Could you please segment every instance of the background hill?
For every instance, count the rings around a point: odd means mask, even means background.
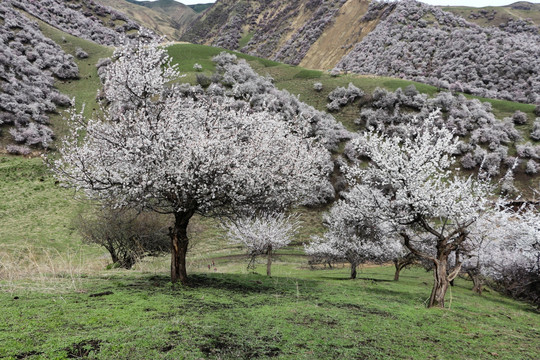
[[[200,17],[183,36],[182,39],[191,42],[217,46],[240,51],[286,63],[322,69],[331,68],[347,53],[347,49],[360,40],[376,25],[376,21],[362,21],[362,15],[367,12],[369,0],[342,0],[338,1],[322,0],[301,0],[293,2],[280,0],[255,1],[251,0],[229,1],[219,0]]]
[[[411,0],[396,3],[355,0],[304,0],[293,2],[278,0],[255,1],[247,0],[230,1],[220,0],[196,20],[182,37],[185,41],[223,47],[290,64],[326,70],[337,66],[340,70],[405,78],[429,83],[443,88],[458,87],[463,91],[482,96],[532,103],[540,101],[540,67],[537,56],[540,39],[538,23],[540,12],[537,5],[522,2],[506,7],[480,9],[464,8],[448,8],[441,9]],[[467,45],[464,49],[463,40]]]
[[[109,6],[121,12],[137,23],[161,35],[165,35],[170,40],[177,40],[186,29],[189,24],[195,19],[197,15],[192,9],[174,1],[140,2],[136,1],[118,0],[96,0],[102,4]]]
[[[540,4],[536,4],[528,2],[522,1],[505,6],[499,7],[490,6],[482,8],[464,7],[460,7],[456,6],[452,7],[441,7],[442,10],[451,12],[462,17],[468,21],[476,23],[482,26],[503,27],[510,21],[523,21],[527,23],[531,23],[539,27],[540,24]]]
[[[214,5],[214,3],[208,3],[204,4],[201,4],[187,5],[191,8],[197,13],[199,13],[203,12],[207,9]]]
[[[112,6],[122,11],[137,21],[142,25],[156,31],[157,32],[168,36],[170,40],[178,40],[191,24],[197,17],[197,13],[193,9],[174,0],[143,1],[127,0],[103,1],[111,4],[108,6]],[[147,9],[140,9],[142,7]]]

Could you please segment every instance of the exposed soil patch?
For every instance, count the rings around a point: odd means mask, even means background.
[[[327,303],[326,306],[331,306],[343,309],[348,309],[352,311],[357,312],[364,314],[368,314],[375,315],[387,318],[390,318],[395,317],[390,313],[371,308],[368,308],[361,305],[356,304],[344,303],[339,303],[335,304]]]
[[[86,340],[79,343],[76,343],[64,349],[67,353],[67,359],[76,359],[87,358],[92,351],[96,353],[100,351],[101,345],[101,340]]]
[[[247,359],[275,357],[280,355],[281,351],[278,347],[272,346],[273,342],[269,341],[267,346],[262,345],[260,346],[252,346],[249,344],[243,343],[241,339],[237,339],[233,334],[229,334],[223,333],[224,334],[208,336],[209,341],[198,348],[208,356],[214,356],[228,358]]]
[[[19,354],[15,356],[15,359],[26,359],[33,356],[38,356],[43,354],[42,352],[32,351],[31,352],[27,352]]]

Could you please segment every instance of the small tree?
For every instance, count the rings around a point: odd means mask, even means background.
[[[403,239],[405,247],[415,255],[432,263],[434,270],[434,284],[428,307],[444,307],[444,297],[450,282],[459,274],[461,264],[458,260],[452,267],[449,263],[449,258],[468,237],[468,229],[487,206],[488,197],[492,190],[488,184],[476,181],[471,178],[463,179],[450,172],[456,160],[452,155],[456,150],[458,141],[449,130],[436,126],[439,113],[433,113],[421,123],[414,121],[403,126],[399,136],[390,137],[374,130],[367,132],[362,140],[353,140],[358,152],[366,154],[370,160],[368,167],[356,166],[348,168],[347,173],[350,184],[355,187],[355,208],[366,216],[390,222],[396,231]],[[430,234],[427,242],[423,234]],[[422,251],[422,246],[431,251]]]
[[[256,256],[267,255],[267,276],[271,276],[271,272],[272,256],[277,250],[286,246],[290,243],[301,225],[294,216],[286,216],[281,213],[264,213],[255,217],[246,217],[227,223],[226,227],[227,231],[227,238],[233,243],[240,244],[247,248],[250,261],[248,268],[255,266]]]
[[[309,245],[305,246],[306,254],[313,256],[323,256],[342,259],[350,263],[351,267],[351,280],[356,278],[358,265],[369,262],[383,263],[404,255],[404,250],[400,242],[393,239],[386,224],[356,211],[357,188],[353,188],[350,193],[343,193],[344,199],[335,204],[325,217],[324,222],[329,230],[323,237],[314,237]]]
[[[512,116],[512,121],[517,125],[523,125],[527,123],[527,114],[521,111],[517,110]]]
[[[174,215],[174,225],[170,228],[171,246],[171,281],[187,284],[186,257],[189,242],[187,228],[193,215],[216,216],[233,215],[248,208],[284,209],[314,190],[327,175],[328,151],[313,138],[308,138],[309,123],[299,118],[285,123],[277,113],[257,112],[238,106],[227,99],[199,96],[195,99],[182,97],[178,88],[165,86],[180,77],[175,66],[171,65],[165,49],[141,36],[135,46],[123,46],[115,51],[114,62],[104,68],[104,94],[110,105],[102,105],[94,118],[86,120],[80,114],[70,113],[71,133],[62,143],[59,150],[60,158],[49,162],[60,181],[85,192],[89,198],[110,202],[114,207],[133,207]],[[84,132],[84,141],[80,140]]]

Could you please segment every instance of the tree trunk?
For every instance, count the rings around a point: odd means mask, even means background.
[[[171,245],[171,281],[173,284],[178,282],[178,279],[184,285],[188,285],[188,278],[186,268],[186,258],[189,241],[187,234],[187,228],[190,220],[194,213],[193,211],[189,211],[185,212],[180,212],[174,213],[175,219],[174,229],[170,229]]]
[[[472,291],[478,295],[482,295],[483,288],[483,283],[480,275],[477,271],[473,270],[466,271],[473,282],[473,286]]]
[[[399,258],[394,259],[393,261],[395,266],[395,270],[394,281],[399,281],[400,272],[405,268],[410,265],[414,264],[417,259],[415,255],[412,253],[408,253],[406,256]]]
[[[401,268],[398,260],[396,258],[394,261],[395,268],[394,281],[398,281],[399,279]]]
[[[267,255],[268,253],[267,264],[267,276],[271,277],[271,273],[272,255],[272,245],[269,245],[268,248]]]
[[[446,259],[440,259],[434,263],[434,283],[428,307],[439,307],[444,308],[444,299],[449,283],[447,275],[447,263]]]
[[[359,266],[355,263],[351,263],[351,273],[350,278],[352,279],[356,279],[357,275],[357,266]]]

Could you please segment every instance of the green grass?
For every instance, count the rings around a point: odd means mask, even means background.
[[[294,78],[299,79],[317,79],[321,77],[323,73],[322,71],[304,69],[295,74]]]
[[[224,273],[220,261],[216,260],[217,271],[202,271],[191,275],[192,286],[172,288],[165,275],[131,273],[124,271],[106,272],[83,278],[75,291],[44,293],[24,291],[0,294],[0,344],[0,357],[9,359],[24,358],[61,359],[71,357],[88,357],[94,359],[245,359],[259,358],[306,359],[534,359],[540,350],[539,315],[526,305],[514,302],[492,293],[479,297],[472,294],[469,283],[460,280],[451,290],[451,310],[426,309],[424,303],[429,294],[431,276],[420,269],[405,270],[399,283],[389,281],[392,277],[392,267],[365,268],[356,281],[347,280],[348,269],[322,270],[309,270],[285,263],[277,263],[274,267],[275,277],[269,278],[260,274],[241,273],[240,265]],[[94,297],[90,295],[105,292],[110,294]]]
[[[75,61],[79,68],[80,78],[79,80],[56,81],[55,86],[59,91],[75,99],[76,109],[80,110],[85,103],[84,114],[89,117],[97,105],[96,98],[97,92],[101,85],[97,72],[96,64],[100,58],[110,57],[113,51],[112,48],[106,47],[87,40],[81,39],[61,31],[29,15],[27,15],[37,22],[44,35],[57,43],[66,53],[74,56]],[[58,113],[51,116],[51,120],[56,136],[60,137],[65,134],[67,130],[65,121],[62,118],[63,109],[58,107]],[[76,49],[80,47],[90,55],[85,59],[78,59],[75,55]]]
[[[76,357],[98,359],[248,359],[252,358],[309,359],[357,358],[370,359],[533,359],[540,349],[540,315],[530,306],[489,291],[480,297],[471,292],[471,283],[460,279],[447,295],[447,309],[425,309],[425,303],[430,294],[432,275],[419,268],[403,271],[400,282],[393,282],[393,266],[367,267],[361,270],[359,280],[348,280],[349,268],[342,265],[332,270],[310,270],[300,244],[312,235],[322,233],[321,210],[299,210],[304,226],[293,246],[278,251],[273,267],[273,278],[264,277],[264,259],[260,259],[254,274],[246,269],[247,259],[242,248],[225,243],[219,225],[213,219],[196,217],[189,228],[193,244],[188,260],[192,286],[172,288],[167,275],[169,256],[147,259],[131,271],[104,269],[109,259],[102,249],[82,244],[70,220],[83,205],[71,199],[72,192],[58,186],[39,158],[2,157],[0,161],[1,226],[0,275],[0,358],[59,359]],[[104,292],[113,294],[94,297],[89,295]]]
[[[24,247],[30,246],[41,249],[53,249],[61,252],[70,247],[80,247],[81,242],[71,225],[71,219],[78,210],[83,205],[73,200],[73,191],[62,188],[57,184],[40,158],[25,159],[20,157],[10,156],[0,158],[0,196],[2,200],[0,204],[0,238],[3,246]]]
[[[194,72],[193,65],[198,62],[203,67],[203,71],[213,73],[215,70],[215,66],[211,59],[222,52],[226,52],[234,54],[238,57],[251,62],[254,61],[263,66],[263,67],[267,67],[279,65],[279,63],[241,53],[220,48],[194,44],[174,44],[167,48],[169,54],[173,59],[173,63],[178,64],[180,72],[189,73]]]
[[[241,38],[239,42],[239,47],[237,48],[241,49],[245,46],[247,45],[254,35],[254,33],[252,32],[248,32],[246,35]]]

